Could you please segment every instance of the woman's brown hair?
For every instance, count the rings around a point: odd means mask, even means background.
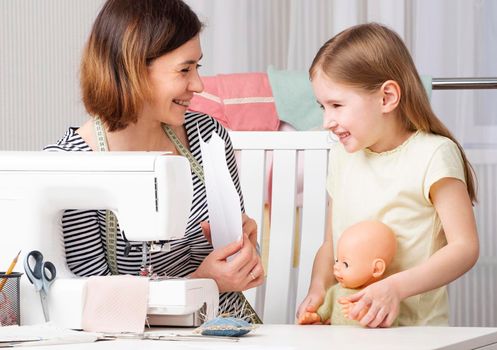
[[[137,120],[137,112],[141,109],[143,102],[150,97],[147,67],[153,60],[179,47],[199,34],[203,25],[187,4],[180,0],[107,0],[95,21],[82,57],[80,79],[83,102],[88,113],[102,119],[110,132],[123,129]]]
[[[476,203],[476,177],[463,149],[447,128],[438,118],[432,110],[429,100],[411,56],[402,39],[392,30],[382,25],[375,23],[368,23],[355,26],[343,31],[325,43],[320,49],[316,55],[309,70],[310,79],[319,71],[320,71],[336,82],[372,92],[376,91],[388,80],[394,80],[400,85],[401,95],[399,106],[399,116],[406,129],[412,131],[418,130],[446,137],[455,142],[459,149],[463,159],[467,190],[472,201]]]

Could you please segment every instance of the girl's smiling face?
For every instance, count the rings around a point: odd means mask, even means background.
[[[382,96],[380,92],[375,92],[371,93],[343,84],[335,82],[319,69],[312,78],[312,85],[317,101],[323,110],[323,127],[333,133],[343,145],[346,150],[351,153],[366,148],[374,148],[376,144],[380,141],[383,135],[383,126],[384,120],[382,110]]]

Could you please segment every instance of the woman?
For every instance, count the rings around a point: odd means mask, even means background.
[[[85,108],[92,117],[79,128],[69,128],[64,137],[54,145],[46,146],[46,150],[65,151],[168,151],[174,154],[191,152],[191,162],[202,164],[197,129],[207,142],[215,131],[225,142],[227,164],[243,205],[233,149],[227,131],[211,117],[203,114],[186,112],[194,93],[203,91],[203,86],[198,73],[199,62],[202,57],[199,35],[202,25],[195,13],[181,0],[110,0],[105,3],[94,24],[82,58],[81,71],[81,87]],[[203,233],[201,222],[208,237],[209,232],[206,193],[201,173],[193,172],[194,198],[185,237],[172,242],[170,252],[153,252],[149,263],[157,274],[171,276],[215,279],[220,291],[220,311],[238,315],[243,308],[243,299],[240,293],[232,293],[255,287],[262,283],[264,276],[261,260],[256,250],[256,224],[243,213],[243,240],[215,250]],[[114,250],[105,240],[115,218],[104,211],[83,211],[67,210],[62,219],[68,265],[74,273],[81,276],[113,274],[136,274],[140,271],[141,253],[138,245],[127,247],[117,227],[117,245]],[[236,252],[240,253],[229,262],[225,259]]]

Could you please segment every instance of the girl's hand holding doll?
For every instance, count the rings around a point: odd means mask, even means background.
[[[350,309],[347,317],[359,321],[362,326],[374,328],[379,327],[390,327],[399,313],[401,300],[398,292],[390,278],[385,279],[372,284],[355,294],[345,298],[350,303]]]

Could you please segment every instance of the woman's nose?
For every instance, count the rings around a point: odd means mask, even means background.
[[[199,93],[203,91],[204,90],[204,86],[199,74],[197,70],[193,75],[189,83],[189,87],[188,85],[189,90],[195,92],[195,93]]]

